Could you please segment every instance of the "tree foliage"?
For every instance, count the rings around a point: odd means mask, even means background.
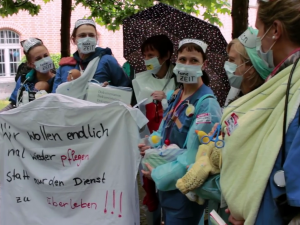
[[[5,17],[10,15],[17,14],[19,10],[24,10],[28,11],[30,15],[37,15],[39,12],[41,8],[41,6],[32,2],[33,1],[27,0],[1,0],[0,3],[0,15],[1,17]],[[46,3],[49,0],[45,0]]]
[[[152,0],[75,0],[75,5],[81,4],[91,10],[90,18],[94,18],[97,23],[101,25],[106,26],[107,29],[115,31],[120,29],[120,26],[125,18],[135,14],[152,6],[156,3]],[[190,14],[200,15],[200,7],[204,7],[205,11],[202,15],[206,21],[220,26],[223,24],[218,17],[218,14],[230,14],[230,6],[227,0],[162,0],[158,2],[167,4],[172,6],[180,10]]]

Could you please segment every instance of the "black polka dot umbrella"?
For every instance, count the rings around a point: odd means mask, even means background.
[[[146,70],[140,49],[142,43],[149,37],[160,34],[165,34],[171,39],[174,45],[174,52],[176,53],[178,47],[179,41],[185,38],[192,38],[202,40],[208,44],[207,52],[207,66],[205,70],[210,75],[210,86],[216,95],[221,106],[223,106],[230,88],[227,76],[223,68],[224,66],[224,62],[227,58],[226,48],[227,43],[219,29],[219,28],[204,21],[165,4],[161,3],[156,5],[132,16],[124,19],[123,24],[124,57],[134,68],[136,72],[140,72]],[[176,55],[175,53],[172,58],[172,62],[176,62]]]

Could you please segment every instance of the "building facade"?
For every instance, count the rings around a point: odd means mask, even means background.
[[[27,11],[21,11],[16,15],[15,15],[0,19],[0,82],[7,81],[12,81],[16,72],[18,64],[23,55],[20,45],[20,41],[32,37],[37,37],[43,40],[43,41],[51,53],[60,53],[60,28],[61,0],[53,0],[46,4],[41,0],[35,0],[35,3],[42,6],[39,15],[33,16],[29,15]],[[122,28],[118,31],[114,32],[110,31],[98,25],[97,29],[100,34],[98,45],[102,47],[110,47],[119,63],[122,65],[125,61],[123,57],[123,39]],[[230,15],[219,15],[224,26],[220,28],[227,41],[230,41],[231,37],[232,24]],[[89,16],[89,10],[81,6],[77,6],[72,13],[71,24],[71,28],[73,27],[76,20],[85,16]],[[249,17],[249,25],[254,26],[256,14],[256,0],[250,0]],[[76,46],[71,44],[71,51],[76,52]]]

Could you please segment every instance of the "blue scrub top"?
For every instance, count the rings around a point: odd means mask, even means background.
[[[200,98],[206,95],[213,95],[212,90],[204,84],[194,93],[194,94],[185,100],[178,104],[180,100],[183,90],[180,90],[176,96],[175,100],[172,102],[164,113],[164,123],[162,128],[161,126],[159,130],[161,133],[163,138],[161,144],[165,144],[164,143],[167,138],[170,142],[170,144],[175,144],[179,146],[179,148],[187,148],[183,145],[187,142],[186,141],[188,133],[192,125],[193,120],[194,120],[193,116],[187,116],[185,112],[188,106],[187,102],[192,105],[196,108],[197,103]],[[207,119],[209,117],[215,121],[219,121],[218,113],[210,112],[209,108],[203,109],[206,107],[205,102],[205,98],[203,103],[204,107],[200,107],[199,112],[194,112],[198,114],[208,113]],[[173,114],[178,113],[178,123],[172,123],[167,129],[166,126],[169,120],[165,120],[169,112],[175,109],[176,106],[176,113]],[[207,123],[199,123],[201,127],[198,128],[208,133],[212,127],[211,121]],[[217,108],[211,108],[217,112],[221,110],[217,107],[220,105],[216,104]],[[213,98],[212,101],[216,102],[217,101]],[[206,101],[207,105],[211,101]],[[213,97],[208,96],[209,99]],[[200,143],[198,141],[198,146]]]
[[[82,69],[85,70],[88,65],[90,61],[99,56],[102,55],[101,59],[98,64],[97,68],[93,77],[93,79],[101,83],[106,81],[110,82],[110,85],[115,86],[131,87],[131,81],[125,73],[124,71],[113,56],[111,50],[108,48],[104,49],[97,46],[94,53],[90,55],[87,59],[83,60],[79,57],[78,50],[72,55],[76,61],[76,65],[64,65],[59,67],[56,72],[56,77],[53,86],[52,93],[56,93],[57,87],[61,84],[67,82],[67,78],[70,70],[75,69],[81,70],[80,69],[79,65],[83,67]]]
[[[299,108],[295,117],[289,127],[286,134],[286,156],[284,166],[285,177],[286,183],[286,187],[284,188],[277,187],[273,179],[275,173],[279,170],[281,170],[282,153],[280,150],[276,161],[270,177],[263,197],[255,224],[260,225],[270,224],[275,225],[282,225],[283,223],[274,199],[283,194],[286,193],[288,202],[290,206],[299,207],[299,213],[300,211],[300,133]]]
[[[187,105],[185,105],[186,101],[184,101],[178,106],[179,112],[178,118],[180,122],[180,126],[178,127],[175,122],[169,131],[165,128],[168,121],[163,120],[159,129],[157,132],[163,137],[161,145],[167,138],[170,142],[170,144],[177,144],[180,148],[187,149],[182,155],[178,156],[176,161],[170,162],[159,166],[152,170],[152,177],[159,191],[160,202],[168,221],[173,224],[177,223],[175,218],[180,218],[185,220],[187,224],[198,224],[199,221],[205,206],[192,202],[175,187],[176,183],[178,179],[185,175],[186,171],[187,171],[186,166],[194,163],[196,154],[200,143],[195,130],[201,130],[207,133],[211,130],[214,124],[219,122],[221,117],[221,109],[217,101],[214,97],[208,97],[203,99],[198,110],[196,108],[195,115],[197,117],[187,116],[185,112]],[[194,105],[195,109],[199,99],[206,95],[214,95],[210,88],[203,84],[189,99],[189,103]],[[164,114],[164,118],[174,108],[180,100],[181,94],[181,90],[176,96],[175,100],[168,107]],[[207,121],[203,120],[206,115]]]

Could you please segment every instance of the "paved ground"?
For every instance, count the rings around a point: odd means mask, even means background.
[[[3,100],[9,97],[14,89],[15,88],[15,84],[14,80],[12,81],[1,81],[0,79],[0,100]]]
[[[145,193],[143,187],[142,189],[141,183],[138,175],[138,183],[139,195],[140,211],[140,224],[143,225],[147,225],[146,216],[146,210],[145,206],[142,205],[144,204],[142,204]]]

